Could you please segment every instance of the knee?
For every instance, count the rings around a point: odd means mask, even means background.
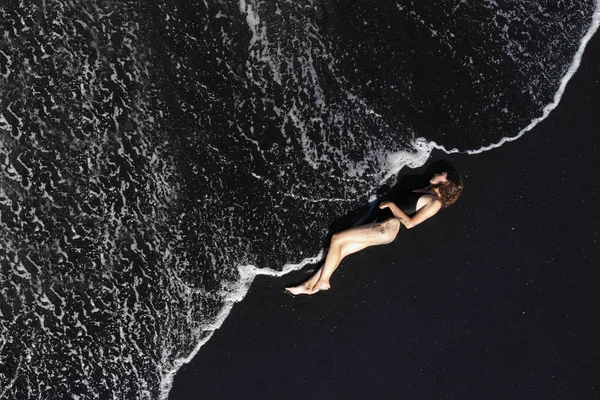
[[[401,224],[399,220],[397,218],[393,218],[390,222],[393,228],[400,228]]]
[[[340,233],[336,233],[332,235],[330,246],[336,245],[340,245],[341,243],[341,237]]]
[[[401,224],[399,220],[395,218],[394,218],[385,222],[386,226],[385,233],[386,237],[389,242],[393,241],[396,237],[398,233],[401,226]]]
[[[396,218],[392,218],[387,221],[386,222],[390,230],[394,232],[394,236],[396,234],[399,229],[400,229],[401,225],[400,221]]]

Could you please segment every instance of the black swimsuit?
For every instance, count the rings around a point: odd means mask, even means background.
[[[417,209],[418,200],[423,196],[429,194],[421,192],[413,192],[408,193],[404,196],[394,203],[405,213],[410,216],[412,214],[416,213]]]
[[[409,217],[416,213],[417,209],[418,200],[423,196],[436,196],[429,193],[411,191],[405,194],[400,198],[392,203],[396,204],[404,213],[406,213]],[[376,213],[374,222],[382,222],[394,216],[389,208],[382,209],[384,210],[379,209]]]

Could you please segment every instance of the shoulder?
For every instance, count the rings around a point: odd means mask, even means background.
[[[441,200],[438,196],[431,194],[425,194],[421,197],[428,203],[426,204],[439,203],[441,206],[442,202]]]
[[[442,202],[437,196],[429,194],[423,194],[418,201],[417,208],[418,210],[422,209],[426,209],[428,213],[435,213],[442,208]]]

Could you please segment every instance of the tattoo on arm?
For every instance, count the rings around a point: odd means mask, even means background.
[[[411,222],[410,221],[405,213],[396,206],[394,204],[390,209],[396,218],[399,219],[402,224],[407,225]]]

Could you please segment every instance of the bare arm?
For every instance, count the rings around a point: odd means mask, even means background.
[[[379,207],[382,209],[389,208],[397,219],[408,229],[410,229],[435,215],[441,208],[442,204],[441,201],[436,199],[431,201],[420,209],[413,217],[410,217],[394,204],[395,203],[385,201],[381,203]]]

